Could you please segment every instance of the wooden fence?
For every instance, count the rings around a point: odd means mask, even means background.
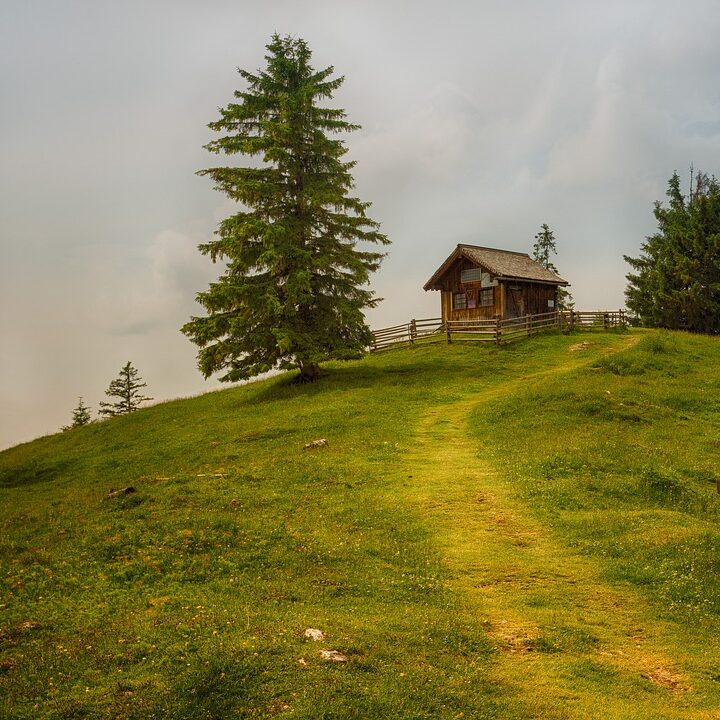
[[[550,329],[555,329],[571,331],[578,329],[605,329],[615,327],[626,327],[628,323],[625,311],[621,309],[617,311],[559,311],[502,320],[498,319],[450,321],[443,323],[441,318],[423,319],[373,331],[373,343],[370,348],[372,352],[423,343],[465,341],[486,342],[498,345],[505,342],[511,342]]]

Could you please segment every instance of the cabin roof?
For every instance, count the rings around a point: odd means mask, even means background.
[[[455,249],[427,282],[424,286],[424,290],[438,290],[442,288],[437,283],[445,273],[458,258],[465,257],[473,263],[485,268],[500,280],[527,280],[558,285],[568,285],[569,283],[558,275],[545,267],[525,253],[511,251],[464,244],[458,244]]]

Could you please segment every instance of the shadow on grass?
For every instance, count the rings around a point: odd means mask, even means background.
[[[23,463],[19,462],[9,466],[0,468],[0,488],[12,488],[52,481],[66,475],[73,464],[71,460],[54,460],[47,458],[39,458]]]

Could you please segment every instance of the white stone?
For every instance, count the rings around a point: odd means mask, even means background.
[[[334,650],[322,650],[320,653],[321,658],[327,660],[338,662],[347,662],[348,658],[343,654],[338,651]]]
[[[322,438],[310,442],[304,445],[304,449],[312,449],[329,445],[327,439]]]
[[[309,628],[304,631],[304,638],[314,641],[320,641],[324,639],[325,635],[320,629],[313,628]]]

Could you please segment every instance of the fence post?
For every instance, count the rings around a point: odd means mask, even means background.
[[[569,330],[572,332],[574,329],[574,310],[570,308],[569,315]]]
[[[447,340],[448,344],[452,343],[451,342],[451,329],[449,320],[446,324]]]
[[[417,337],[416,320],[412,319],[409,326],[409,335],[410,345],[413,345],[416,338]]]
[[[501,336],[501,331],[500,318],[496,316],[495,331],[495,342],[496,346],[500,346]]]

